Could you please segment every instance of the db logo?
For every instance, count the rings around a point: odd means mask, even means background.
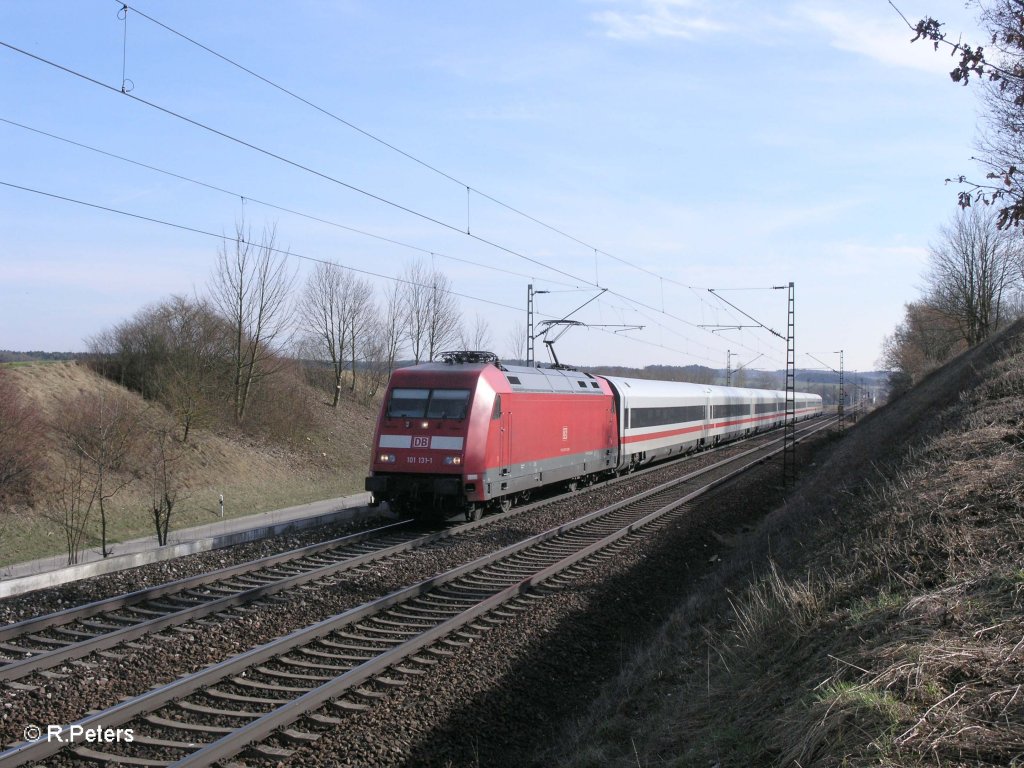
[[[425,436],[418,436],[413,438],[412,445],[413,448],[428,448],[429,444],[430,438]]]

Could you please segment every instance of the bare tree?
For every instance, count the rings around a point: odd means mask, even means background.
[[[43,427],[39,411],[23,397],[6,372],[0,368],[0,509],[7,503],[31,501],[37,476],[44,467]]]
[[[180,445],[172,437],[173,425],[166,420],[156,418],[147,435],[142,459],[144,463],[142,471],[148,486],[150,501],[150,512],[159,546],[165,546],[168,542],[168,537],[173,509],[177,502],[181,486],[179,468],[183,453]]]
[[[348,325],[351,372],[350,391],[354,392],[356,388],[357,376],[357,362],[367,357],[367,349],[372,333],[376,308],[373,297],[373,289],[371,283],[357,278],[352,281],[349,305],[349,321]]]
[[[142,308],[132,319],[121,322],[89,339],[88,344],[91,355],[90,365],[96,371],[117,384],[137,392],[147,399],[159,397],[162,378],[158,370],[168,355],[167,338],[157,319],[159,306]]]
[[[384,297],[383,304],[378,307],[375,322],[371,324],[367,331],[366,338],[364,387],[367,397],[373,397],[379,388],[385,384],[393,371],[406,339],[406,310],[403,298],[403,283],[393,282]]]
[[[41,516],[58,524],[64,535],[68,566],[78,562],[84,536],[95,502],[95,495],[92,489],[86,489],[86,460],[82,454],[65,448],[58,452],[58,474],[51,490],[44,499]]]
[[[973,201],[999,205],[997,227],[1016,226],[1024,222],[1024,110],[1024,41],[1021,0],[967,0],[966,5],[977,7],[980,22],[988,34],[984,45],[967,42],[957,33],[948,38],[941,22],[927,16],[910,27],[916,33],[912,41],[923,40],[932,43],[934,50],[952,53],[954,65],[949,74],[953,82],[966,86],[972,79],[982,84],[982,99],[986,110],[983,116],[984,132],[977,142],[979,153],[975,159],[988,169],[983,180],[974,180],[962,175],[956,180],[967,187],[957,194],[961,207],[970,207]]]
[[[427,355],[430,315],[430,295],[429,282],[431,273],[423,261],[416,261],[407,265],[401,278],[403,313],[407,323],[406,330],[406,337],[414,363],[419,364]]]
[[[347,325],[349,314],[346,304],[348,299],[348,287],[346,283],[346,273],[337,265],[320,263],[307,280],[299,308],[303,324],[310,336],[310,352],[317,359],[325,359],[330,363],[332,375],[333,407],[337,407],[339,401],[347,338]]]
[[[232,326],[232,398],[236,422],[243,422],[252,386],[265,376],[271,375],[279,369],[279,350],[287,345],[292,313],[291,294],[296,274],[288,271],[287,254],[278,250],[276,243],[276,226],[266,227],[259,242],[254,242],[250,232],[243,223],[237,223],[235,239],[226,238],[219,253],[211,287],[211,300]]]
[[[433,360],[444,350],[451,347],[457,340],[461,323],[461,316],[455,296],[451,293],[450,280],[442,273],[435,271],[431,274],[428,333],[428,360]]]
[[[431,360],[444,349],[449,347],[457,340],[461,314],[455,297],[451,291],[450,280],[441,272],[428,266],[421,260],[408,265],[402,277],[406,319],[408,324],[408,341],[415,363]]]
[[[460,330],[460,344],[462,349],[469,350],[488,350],[491,345],[491,334],[489,325],[486,319],[476,312],[474,315],[474,321],[472,325],[464,324]]]
[[[310,335],[309,343],[310,351],[317,359],[325,359],[331,364],[333,397],[332,407],[338,407],[344,372],[347,366],[351,374],[350,390],[355,390],[357,360],[364,355],[367,335],[373,324],[373,293],[371,284],[336,264],[320,263],[307,280],[299,310],[304,326]]]
[[[63,475],[56,505],[62,519],[69,546],[69,562],[73,562],[87,521],[94,507],[99,509],[101,552],[104,558],[112,554],[107,546],[108,505],[111,499],[132,482],[132,477],[126,466],[136,435],[138,420],[126,396],[87,393],[81,395],[64,409],[56,425],[56,432],[63,464]]]
[[[515,322],[506,335],[506,345],[509,352],[510,359],[520,360],[525,362],[527,353],[527,330],[525,324],[521,322]]]
[[[889,371],[890,396],[899,395],[930,372],[966,348],[966,343],[955,321],[937,310],[926,301],[906,304],[904,319],[884,341],[880,365]]]
[[[1022,252],[1020,234],[1015,230],[1000,230],[991,209],[971,207],[957,212],[950,224],[941,229],[942,241],[930,247],[929,268],[926,278],[928,303],[939,312],[954,320],[968,345],[977,344],[999,328],[1005,319],[1005,303],[1019,280],[1019,266]]]
[[[383,355],[382,359],[386,362],[388,376],[393,371],[399,356],[407,340],[407,327],[408,319],[406,309],[402,297],[402,284],[394,282],[386,293],[384,302],[381,309],[380,326],[380,336]]]
[[[224,374],[230,370],[232,329],[207,300],[173,296],[168,299],[140,310],[135,316],[90,339],[91,366],[106,377],[151,399],[161,401],[174,414],[181,429],[181,440],[186,443],[191,429],[210,415],[227,380]]]
[[[372,398],[387,381],[390,374],[383,334],[379,326],[376,326],[368,337],[365,349],[365,354],[363,378],[363,392],[367,398]]]
[[[163,374],[162,400],[171,412],[181,432],[181,443],[187,443],[193,427],[203,424],[216,409],[216,392],[222,390],[228,368],[226,362],[233,358],[232,347],[228,342],[232,337],[223,319],[217,315],[210,304],[203,300],[195,301],[173,296],[165,310],[167,332],[172,341],[172,353],[165,362]]]

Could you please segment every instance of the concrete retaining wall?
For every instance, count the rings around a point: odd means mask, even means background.
[[[208,537],[108,558],[0,581],[0,598],[8,597],[92,577],[197,553],[276,536],[285,533],[363,517],[380,515],[382,510],[363,507],[353,507],[314,516],[285,520],[251,528],[223,533]]]

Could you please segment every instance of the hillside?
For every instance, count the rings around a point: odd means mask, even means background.
[[[935,372],[913,390],[857,425],[803,481],[787,505],[771,514],[695,594],[678,594],[678,609],[653,642],[638,649],[619,676],[561,740],[556,752],[536,757],[536,764],[570,766],[908,766],[1019,765],[1024,757],[1024,423],[1024,323],[1020,323]]]
[[[192,433],[175,470],[181,476],[182,490],[172,518],[172,530],[215,521],[219,515],[219,494],[225,497],[225,517],[233,517],[362,491],[377,406],[354,399],[344,399],[336,411],[323,402],[327,399],[310,389],[307,395],[312,405],[312,429],[288,441],[258,440],[240,433],[199,429]],[[21,393],[38,407],[51,434],[57,417],[82,395],[125,397],[142,420],[141,429],[164,413],[161,409],[74,362],[36,362],[4,366],[4,370]],[[15,510],[0,522],[0,565],[63,552],[65,547],[60,525],[46,517],[47,496],[58,484],[55,456],[51,453],[50,467],[34,508]],[[108,535],[114,541],[154,534],[150,518],[148,490],[134,476],[128,487],[114,498]],[[99,545],[98,515],[93,513],[86,530],[86,544],[91,547]]]

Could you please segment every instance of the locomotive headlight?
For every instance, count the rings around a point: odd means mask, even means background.
[[[396,463],[396,455],[384,453],[379,455],[378,460],[379,458],[380,463],[391,464]]]
[[[425,429],[429,427],[429,421],[423,421],[421,422],[420,423],[420,427],[424,429]]]
[[[447,465],[461,465],[461,457],[457,456],[448,456],[444,458],[444,463]]]

